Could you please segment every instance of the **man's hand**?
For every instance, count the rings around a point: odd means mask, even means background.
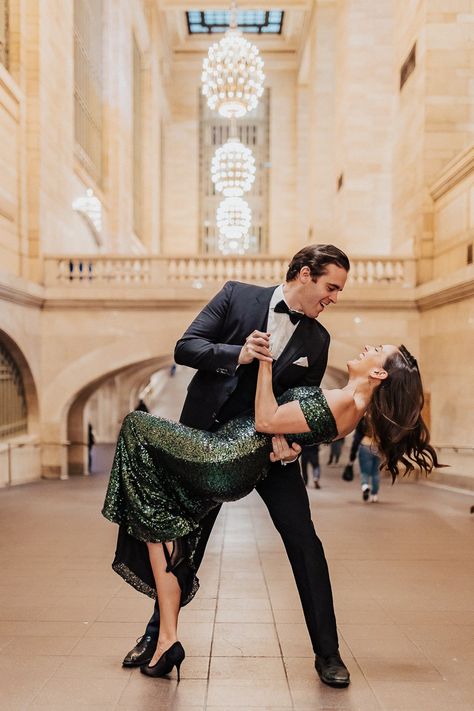
[[[272,440],[273,452],[270,453],[270,460],[273,462],[279,461],[288,463],[295,460],[301,452],[302,447],[296,443],[292,443],[291,448],[283,435],[273,435]]]
[[[239,365],[249,364],[255,359],[272,362],[272,358],[269,350],[270,334],[255,330],[247,337],[239,355],[238,362]]]

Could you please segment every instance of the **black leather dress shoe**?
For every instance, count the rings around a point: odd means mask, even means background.
[[[348,686],[350,682],[350,676],[349,672],[338,653],[326,656],[317,656],[315,660],[315,668],[322,682],[330,686],[337,688],[343,688]]]
[[[122,665],[125,667],[138,667],[148,663],[152,658],[157,646],[157,640],[149,636],[144,636],[137,639],[137,645],[131,650],[127,654],[123,660]]]

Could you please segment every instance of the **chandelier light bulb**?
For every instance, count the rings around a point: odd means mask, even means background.
[[[218,241],[218,248],[221,253],[225,255],[241,255],[245,254],[248,249],[250,245],[250,236],[246,235],[239,239],[232,238],[228,239],[221,234]]]
[[[255,179],[255,161],[250,149],[242,144],[238,138],[233,137],[228,139],[226,143],[217,149],[212,160],[211,169],[211,177],[217,192],[221,192],[227,197],[235,197],[242,196],[245,192],[249,191]]]
[[[238,240],[243,238],[247,235],[251,222],[251,211],[246,201],[239,197],[227,197],[219,205],[216,212],[216,222],[221,238],[225,238],[228,240]]]
[[[257,106],[259,98],[263,95],[263,84],[265,77],[263,73],[264,64],[257,48],[244,38],[240,31],[231,26],[220,41],[212,45],[209,49],[207,57],[203,60],[202,83],[202,94],[206,96],[209,109],[217,110],[220,115],[226,118],[240,118]]]

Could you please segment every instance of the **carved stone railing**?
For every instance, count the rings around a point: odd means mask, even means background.
[[[137,286],[162,287],[183,285],[199,289],[206,286],[216,286],[228,280],[236,280],[259,284],[274,284],[284,280],[288,264],[288,258],[267,256],[229,257],[207,256],[184,257],[79,255],[69,256],[44,257],[44,284],[48,287],[63,286],[104,286],[119,287],[124,285],[128,287]],[[402,287],[415,287],[415,260],[411,258],[377,256],[373,257],[352,257],[349,284],[356,286],[377,286],[394,285]]]

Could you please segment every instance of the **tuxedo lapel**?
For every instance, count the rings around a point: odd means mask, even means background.
[[[308,318],[303,318],[298,325],[280,356],[274,364],[273,369],[273,377],[277,377],[283,370],[295,361],[298,357],[307,356],[310,361],[317,342],[318,333],[312,320]]]
[[[245,322],[253,324],[247,334],[256,329],[266,333],[267,326],[269,307],[272,296],[277,287],[273,286],[274,287],[267,287],[262,289],[251,305],[247,304],[243,304],[243,308],[245,308],[246,316]]]

